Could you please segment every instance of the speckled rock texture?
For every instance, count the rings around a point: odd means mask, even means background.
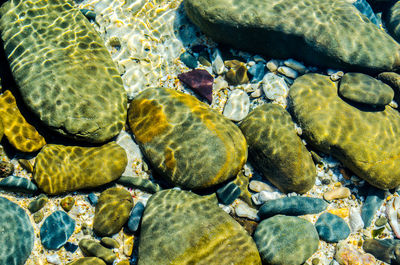
[[[256,243],[262,259],[263,264],[276,265],[299,265],[304,263],[318,248],[319,240],[317,232],[313,224],[306,220],[296,217],[277,215],[261,222],[257,227],[254,235],[254,239]]]
[[[70,137],[80,140],[98,143],[103,142],[117,135],[124,125],[126,117],[126,94],[119,74],[115,67],[110,55],[99,36],[89,22],[79,10],[74,8],[72,1],[65,0],[45,1],[24,1],[10,0],[0,7],[0,30],[4,45],[13,76],[17,83],[23,100],[27,106],[48,128]]]
[[[372,23],[353,6],[345,0],[294,0],[290,1],[278,0],[244,0],[240,1],[222,0],[185,0],[184,4],[187,15],[201,30],[218,42],[225,43],[237,48],[265,54],[273,58],[294,58],[309,64],[346,70],[376,72],[392,69],[398,69],[400,63],[399,52],[400,46],[387,34]]]
[[[54,195],[86,188],[92,188],[97,187],[118,179],[124,171],[127,163],[126,153],[123,148],[113,142],[111,142],[99,147],[90,147],[68,146],[50,144],[45,146],[40,152],[36,158],[35,163],[33,177],[41,190],[48,194]]]
[[[4,128],[4,133],[10,143],[18,150],[24,152],[34,152],[39,150],[46,144],[45,140],[37,131],[32,125],[28,123],[21,113],[17,106],[15,98],[9,90],[6,90],[0,97],[0,115]]]
[[[85,258],[80,258],[72,262],[67,264],[68,265],[106,265],[106,264],[103,260],[96,257],[87,257]]]
[[[248,144],[249,154],[249,159],[253,164],[263,175],[267,179],[282,191],[287,193],[291,192],[304,193],[313,187],[316,176],[316,169],[310,154],[296,133],[293,121],[289,113],[279,105],[271,104],[264,104],[251,112],[243,121],[240,126]]]
[[[393,100],[394,96],[394,92],[392,88],[384,83],[368,75],[360,73],[346,73],[341,79],[338,91],[341,96],[346,99],[355,102],[359,103],[379,106],[383,106],[389,104]]]
[[[390,8],[385,17],[385,25],[390,34],[393,38],[399,42],[400,42],[400,2],[396,0],[396,3]]]
[[[292,111],[299,124],[308,143],[323,152],[328,153],[338,159],[358,176],[364,179],[372,185],[381,189],[389,189],[397,187],[400,183],[400,137],[400,114],[388,105],[383,110],[360,108],[350,105],[341,99],[337,93],[337,84],[331,81],[329,76],[314,74],[306,74],[296,79],[290,90],[291,106]]]
[[[235,264],[250,265],[257,264],[261,265],[261,260],[254,241],[240,225],[226,213],[218,207],[216,196],[199,196],[191,192],[174,190],[166,190],[155,193],[148,201],[142,221],[139,248],[138,265],[169,264],[184,265],[191,264],[206,265]]]
[[[15,265],[23,265],[28,258],[34,246],[34,231],[28,216],[24,210],[16,204],[3,197],[0,197],[0,247],[0,264]]]
[[[129,216],[133,206],[133,200],[131,195],[128,191],[123,188],[111,188],[102,192],[100,196],[97,204],[95,210],[95,214],[93,222],[93,229],[97,236],[110,236],[114,234],[119,232],[124,224],[128,221]]]
[[[132,101],[128,114],[129,124],[137,142],[141,147],[150,163],[160,174],[164,178],[176,186],[189,189],[203,189],[221,183],[236,176],[247,159],[247,145],[244,137],[240,130],[229,120],[192,96],[166,88],[151,88],[144,91]]]

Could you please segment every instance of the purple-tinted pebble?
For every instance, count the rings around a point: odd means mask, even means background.
[[[210,104],[212,101],[212,90],[214,78],[206,70],[198,69],[194,69],[194,70],[184,73],[178,75],[178,79],[187,85],[193,90],[201,96],[207,99]]]

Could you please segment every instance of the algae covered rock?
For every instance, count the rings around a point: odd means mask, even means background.
[[[302,264],[312,255],[317,251],[319,242],[318,234],[313,224],[306,220],[297,217],[278,215],[261,222],[257,227],[254,235],[254,239],[256,243],[262,259],[263,263],[273,265],[298,265]]]
[[[251,112],[242,123],[240,127],[249,145],[249,158],[255,167],[270,181],[282,191],[287,193],[291,192],[304,193],[311,189],[314,184],[316,176],[316,169],[310,154],[296,133],[293,122],[289,113],[280,106],[273,104],[264,104]]]
[[[384,83],[376,79],[364,74],[360,73],[346,73],[341,79],[338,92],[344,98],[359,103],[372,105],[383,106],[389,104],[393,100],[394,96],[394,92],[392,88]]]
[[[15,265],[24,265],[30,254],[34,245],[34,231],[28,216],[24,210],[16,204],[3,197],[0,197],[0,264]]]
[[[102,259],[95,257],[86,257],[84,258],[80,258],[72,262],[67,264],[68,265],[106,265],[106,264]]]
[[[126,96],[120,76],[114,65],[110,55],[95,30],[90,23],[78,9],[74,8],[74,3],[68,0],[52,1],[20,1],[10,0],[0,7],[0,32],[13,76],[17,83],[23,100],[29,109],[49,128],[69,137],[90,142],[103,142],[117,135],[122,128],[126,118]]]
[[[125,169],[127,162],[126,154],[123,148],[112,142],[99,147],[89,147],[67,146],[52,144],[46,145],[40,152],[36,158],[35,163],[33,177],[41,190],[48,194],[59,194],[70,191],[75,191],[80,189],[97,187],[115,180],[121,176]]]
[[[110,188],[101,193],[95,210],[95,214],[93,222],[93,229],[95,233],[99,236],[109,236],[119,232],[124,224],[127,222],[133,205],[133,200],[131,194],[126,190],[122,188]]]
[[[21,113],[17,106],[15,98],[9,90],[6,90],[0,97],[0,115],[4,128],[4,133],[10,143],[18,150],[24,152],[34,152],[39,150],[46,144],[45,140],[37,131],[32,125],[28,123]]]
[[[226,213],[219,208],[215,196],[208,196],[202,197],[188,191],[166,190],[155,193],[148,201],[142,221],[139,248],[138,265],[191,264],[205,264],[209,265],[232,264],[244,264],[248,265],[261,264],[261,260],[254,241],[240,225]]]
[[[384,110],[380,110],[354,107],[341,99],[337,93],[337,84],[331,81],[329,77],[317,74],[307,74],[296,79],[290,90],[291,106],[294,115],[301,127],[307,142],[319,150],[334,156],[357,175],[364,179],[372,185],[381,189],[389,189],[397,187],[400,183],[400,137],[400,114],[389,106],[385,106]]]
[[[400,46],[387,34],[372,23],[353,6],[345,0],[306,0],[293,0],[289,1],[277,0],[244,0],[240,1],[220,0],[184,0],[184,6],[188,17],[204,32],[218,42],[225,43],[236,48],[264,54],[273,58],[294,58],[312,65],[316,65],[347,70],[354,70],[378,72],[387,69],[398,69],[400,63],[399,52]]]
[[[387,28],[392,37],[398,41],[399,43],[400,39],[400,2],[396,0],[396,2],[388,11],[385,17],[385,25]]]
[[[168,181],[178,186],[189,189],[203,189],[221,183],[237,175],[247,159],[247,147],[245,139],[240,130],[229,120],[192,96],[169,89],[163,88],[151,88],[144,91],[132,101],[128,115],[129,123],[136,140],[141,147],[152,166]]]

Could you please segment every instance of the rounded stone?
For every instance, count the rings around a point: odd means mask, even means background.
[[[69,196],[64,198],[63,198],[60,203],[61,207],[67,212],[69,212],[71,210],[75,203],[75,199],[73,197]]]
[[[322,213],[319,217],[315,225],[318,232],[320,238],[325,241],[331,243],[336,243],[347,238],[350,233],[350,229],[344,220],[338,216],[330,213]]]
[[[67,264],[68,265],[106,265],[106,264],[102,259],[95,257],[87,257],[85,258],[80,258],[72,262]]]
[[[16,204],[3,197],[0,197],[0,213],[1,211],[0,220],[0,264],[15,265],[24,265],[30,254],[34,245],[34,231],[32,225],[26,212]]]
[[[250,107],[250,101],[249,97],[246,92],[240,89],[236,89],[231,92],[227,101],[224,108],[223,115],[229,119],[233,121],[240,121],[245,118],[248,114]]]
[[[43,208],[48,201],[48,197],[44,194],[40,194],[39,196],[30,202],[28,206],[28,210],[32,213],[34,213],[38,211]]]
[[[313,224],[306,220],[296,217],[277,215],[261,222],[257,227],[254,236],[255,241],[261,256],[263,263],[273,265],[298,265],[302,264],[317,251],[319,242],[318,234]]]
[[[62,247],[73,233],[75,229],[75,220],[62,211],[56,211],[49,215],[45,220],[40,229],[40,236],[42,245],[47,249],[56,250]]]
[[[128,191],[123,188],[111,188],[102,192],[100,196],[97,204],[95,210],[95,214],[93,224],[93,230],[97,236],[110,236],[114,234],[119,232],[123,226],[128,220],[131,210],[133,206],[133,200],[131,195]]]
[[[38,191],[38,187],[30,180],[26,178],[11,175],[1,180],[0,181],[0,189],[3,189],[9,191],[25,193],[30,194],[34,194]]]
[[[247,146],[244,137],[238,128],[229,120],[192,96],[171,89],[161,88],[151,88],[145,90],[131,102],[128,116],[130,125],[136,140],[141,147],[153,168],[157,170],[161,177],[177,186],[188,189],[203,189],[223,182],[236,176],[244,164],[247,158]]]
[[[2,178],[10,176],[14,171],[14,165],[12,163],[5,161],[0,161],[0,178]]]
[[[108,264],[113,264],[114,260],[118,257],[116,255],[112,250],[107,248],[103,246],[98,242],[94,240],[86,239],[82,239],[79,243],[79,247],[86,257],[87,256],[94,256],[100,258],[106,262]]]

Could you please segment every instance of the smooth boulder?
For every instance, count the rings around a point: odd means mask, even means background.
[[[309,144],[320,151],[327,153],[335,157],[358,176],[364,179],[372,185],[381,189],[391,189],[400,185],[400,137],[400,114],[388,105],[384,109],[362,108],[351,105],[340,98],[337,93],[337,84],[331,81],[328,76],[317,74],[306,74],[296,79],[289,92],[292,113],[303,131],[303,135]]]
[[[236,48],[264,54],[273,58],[294,58],[309,64],[332,68],[357,71],[378,72],[390,69],[399,69],[400,63],[399,51],[400,47],[392,37],[372,23],[353,6],[345,0],[309,0],[305,2],[301,0],[284,1],[280,0],[244,0],[240,1],[220,0],[184,0],[184,6],[188,17],[205,33],[216,41],[230,45]]]
[[[248,144],[249,158],[255,167],[270,181],[282,191],[287,193],[291,192],[304,193],[313,187],[316,176],[316,169],[310,154],[302,142],[301,138],[296,133],[294,123],[290,115],[285,109],[278,105],[274,104],[264,104],[251,112],[243,121],[240,126]]]
[[[67,0],[47,1],[23,1],[9,0],[0,7],[0,30],[5,52],[14,78],[17,84],[23,100],[28,109],[52,130],[74,139],[97,143],[105,142],[118,134],[124,125],[126,118],[127,99],[121,78],[106,47],[94,28],[72,1]]]
[[[210,187],[223,182],[236,176],[247,159],[247,146],[245,138],[239,129],[229,120],[192,96],[171,89],[161,88],[149,88],[144,91],[131,102],[128,115],[129,124],[137,142],[141,147],[150,163],[160,174],[163,178],[174,185],[188,189],[201,189]]]

